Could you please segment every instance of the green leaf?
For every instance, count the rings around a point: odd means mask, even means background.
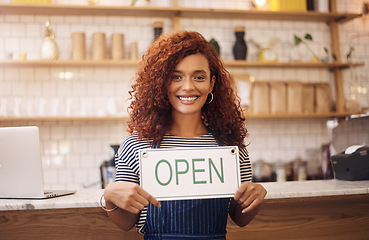
[[[337,57],[333,52],[332,57],[335,61],[337,61]]]
[[[304,37],[304,38],[308,40],[313,41],[313,39],[311,35],[312,34],[306,33]]]
[[[298,46],[302,41],[302,39],[296,35],[294,35],[294,40],[295,46]]]
[[[219,55],[220,55],[220,47],[217,41],[213,38],[209,41],[210,43],[214,48]]]
[[[327,55],[328,53],[328,49],[325,47],[324,46],[324,50]]]

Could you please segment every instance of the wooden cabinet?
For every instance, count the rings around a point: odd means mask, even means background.
[[[278,199],[266,199],[260,211],[253,221],[245,227],[241,228],[234,224],[232,220],[228,218],[227,239],[237,240],[250,239],[354,239],[367,239],[369,232],[369,194],[357,194],[349,195]],[[90,208],[72,208],[56,209],[34,210],[0,211],[0,236],[4,239],[71,239],[144,239],[133,229],[127,233],[119,229],[108,219],[107,214],[100,208],[92,207]]]
[[[67,5],[45,4],[0,4],[0,14],[39,15],[62,15],[73,16],[77,15],[82,16],[86,15],[91,16],[130,16],[134,17],[138,16],[161,17],[171,18],[173,22],[173,30],[181,29],[181,18],[212,19],[241,19],[289,21],[303,21],[327,23],[329,26],[331,38],[332,51],[336,54],[338,61],[331,63],[284,62],[270,63],[243,61],[224,61],[226,67],[237,68],[251,67],[258,68],[286,68],[290,69],[299,68],[306,68],[327,69],[327,71],[332,71],[334,78],[334,85],[336,112],[324,114],[296,115],[287,114],[277,115],[248,115],[252,118],[280,118],[285,117],[289,118],[304,117],[338,117],[350,115],[351,113],[345,112],[345,106],[342,71],[345,69],[363,65],[360,63],[349,63],[341,62],[339,40],[338,24],[346,22],[361,16],[361,14],[353,13],[340,13],[336,11],[336,0],[331,0],[331,5],[332,11],[328,13],[310,12],[280,12],[249,10],[227,9],[193,8],[182,8],[178,6],[178,2],[174,0],[172,7],[147,7],[115,6]],[[68,67],[122,67],[133,68],[137,66],[139,62],[129,60],[115,61],[111,60],[99,61],[86,60],[84,61],[62,60],[56,61],[18,61],[2,60],[0,63],[0,67],[10,67],[14,66],[19,67],[27,66],[36,68],[45,67],[61,66]],[[78,117],[58,118],[41,117],[35,118],[19,118],[20,120],[68,120],[105,120],[126,119],[126,117],[96,117],[82,118]],[[17,118],[0,117],[0,121],[16,121]]]

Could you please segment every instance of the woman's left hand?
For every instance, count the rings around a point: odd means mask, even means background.
[[[236,192],[234,196],[234,200],[237,201],[239,205],[243,208],[242,213],[246,213],[252,211],[259,206],[262,202],[267,193],[266,189],[261,185],[256,183],[248,182],[243,182]]]

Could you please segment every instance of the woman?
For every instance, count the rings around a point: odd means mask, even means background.
[[[128,130],[131,134],[123,142],[116,156],[116,163],[117,173],[116,182],[108,185],[104,192],[104,196],[109,217],[118,226],[127,231],[136,225],[138,232],[145,233],[145,239],[181,239],[185,238],[212,239],[225,239],[228,213],[237,226],[246,226],[257,213],[266,194],[266,190],[259,184],[251,183],[251,167],[244,141],[247,134],[241,109],[230,82],[230,77],[223,65],[212,45],[198,33],[194,32],[180,31],[160,38],[151,45],[141,61],[140,66],[133,89],[130,93],[132,98],[130,109],[131,120],[128,124]],[[146,191],[139,186],[138,150],[153,147],[167,148],[174,147],[212,147],[221,145],[238,146],[240,155],[241,179],[242,183],[233,198],[181,200],[159,202]]]

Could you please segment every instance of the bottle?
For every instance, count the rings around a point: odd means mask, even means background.
[[[331,160],[330,148],[330,144],[326,144],[322,145],[322,168],[324,176],[324,179],[333,179],[335,178],[334,173],[334,171]]]
[[[163,22],[157,21],[158,22],[154,22],[154,41],[155,41],[159,38],[163,31]]]
[[[112,149],[112,154],[111,158],[108,162],[107,167],[107,175],[108,183],[111,183],[115,181],[115,174],[116,176],[115,167],[115,156],[117,153],[120,146],[121,145],[112,145],[110,146]]]
[[[292,176],[292,180],[295,181],[303,181],[307,180],[307,162],[303,161],[298,157],[293,161],[291,162]]]
[[[246,60],[247,56],[247,45],[245,39],[244,41],[245,31],[245,27],[241,26],[237,26],[235,29],[236,42],[235,43],[233,47],[233,52],[235,60]]]
[[[57,45],[54,39],[55,36],[51,28],[50,27],[50,22],[48,19],[45,23],[45,33],[43,42],[41,48],[41,59],[48,60],[57,60],[59,57],[59,50]]]

